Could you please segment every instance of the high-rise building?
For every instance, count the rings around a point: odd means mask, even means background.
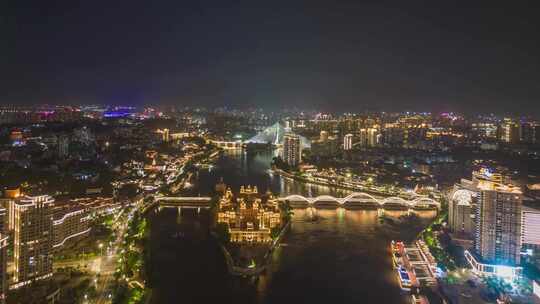
[[[361,128],[359,131],[359,138],[358,145],[363,148],[367,147],[368,145],[368,132],[366,128]]]
[[[8,241],[9,239],[7,231],[7,210],[2,206],[0,206],[0,303],[5,303],[6,299],[7,283],[7,257]]]
[[[495,264],[518,265],[520,261],[521,237],[522,221],[521,223],[522,193],[520,188],[512,185],[485,181],[478,185],[480,193],[476,215],[475,252],[481,256],[484,261]]]
[[[462,220],[469,225],[474,224],[473,232],[473,253],[465,250],[465,257],[475,272],[487,275],[496,275],[512,279],[516,277],[522,271],[519,266],[522,240],[522,193],[520,188],[510,183],[505,176],[493,173],[486,169],[473,172],[473,181],[464,179],[458,185],[459,189],[453,193],[454,202],[450,203],[450,218],[455,218],[459,211],[459,202],[470,201],[470,210],[472,221]],[[450,222],[451,228],[455,233],[460,227],[460,221],[454,220]],[[466,193],[472,195],[469,200]]]
[[[83,143],[85,145],[89,145],[93,143],[95,139],[93,132],[87,127],[85,125],[84,127],[73,130],[73,140],[77,142]]]
[[[454,188],[449,197],[449,227],[452,233],[454,233],[456,238],[473,240],[476,232],[476,222],[481,188],[478,186],[484,183],[503,183],[505,177],[497,173],[492,173],[487,169],[481,169],[481,170],[473,172],[471,180],[462,178],[460,182],[455,184]]]
[[[358,143],[360,147],[374,147],[378,145],[378,144],[381,140],[381,136],[378,128],[361,128],[359,131],[359,143]]]
[[[520,138],[520,125],[516,122],[513,120],[509,118],[505,118],[502,123],[501,126],[501,130],[500,137],[501,141],[508,143],[515,143],[519,142]]]
[[[353,134],[346,134],[344,137],[343,146],[343,150],[348,151],[346,150],[351,150],[353,147],[353,138],[354,138]]]
[[[367,146],[372,147],[378,146],[377,145],[379,141],[380,133],[379,135],[379,130],[375,128],[368,128],[367,131]]]
[[[169,129],[165,128],[163,131],[162,138],[163,142],[169,142],[170,140],[170,133]]]
[[[326,142],[328,140],[329,136],[329,135],[328,131],[323,131],[325,130],[321,131],[320,132],[320,142]]]
[[[52,276],[52,257],[53,231],[52,208],[55,200],[50,196],[46,195],[40,195],[38,196],[24,196],[14,199],[9,200],[9,226],[13,233],[14,273],[13,279],[15,287],[23,286],[37,280],[46,278]]]
[[[538,269],[540,266],[540,210],[524,206],[522,208],[522,231],[521,236],[522,246],[522,250],[521,250],[524,254],[525,259],[534,264]]]
[[[520,141],[524,143],[530,143],[528,144],[534,143],[535,137],[535,126],[533,123],[527,122],[522,122],[520,128]]]
[[[449,226],[452,233],[454,233],[455,237],[462,239],[472,239],[474,232],[474,214],[477,192],[463,188],[460,184],[456,184],[449,200]]]
[[[394,147],[402,147],[404,143],[404,129],[399,126],[400,125],[394,124],[386,124],[383,130],[383,142],[385,146]]]
[[[83,204],[78,204],[73,201],[68,201],[62,204],[55,203],[55,206],[52,212],[53,218],[53,249],[56,250],[66,244],[83,238],[89,235],[91,229],[90,222],[90,208],[86,208]]]
[[[69,149],[70,139],[68,135],[64,134],[63,134],[58,137],[58,155],[60,158],[64,158],[68,156],[69,154]]]
[[[293,133],[285,133],[283,140],[283,159],[288,165],[292,166],[296,166],[300,163],[301,159],[301,148],[300,137]]]

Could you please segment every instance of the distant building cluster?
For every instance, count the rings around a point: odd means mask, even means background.
[[[286,124],[295,132],[299,134],[315,134],[319,137],[312,136],[312,152],[318,155],[331,155],[341,150],[362,149],[382,147],[427,150],[440,149],[444,150],[459,146],[469,147],[484,150],[500,150],[500,146],[536,144],[540,143],[540,123],[533,120],[506,118],[502,119],[492,116],[481,116],[474,118],[466,118],[454,113],[443,113],[439,115],[428,113],[372,113],[363,115],[357,114],[347,114],[339,116],[333,116],[328,114],[315,116],[314,118],[299,118],[286,120]]]
[[[217,223],[224,223],[229,226],[230,240],[237,243],[269,243],[272,239],[272,229],[281,227],[281,215],[277,199],[270,194],[260,195],[256,186],[253,187],[249,186],[245,187],[241,186],[239,193],[235,196],[229,188],[220,199],[217,216]]]

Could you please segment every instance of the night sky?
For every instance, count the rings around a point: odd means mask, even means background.
[[[0,104],[37,103],[98,103],[135,104],[164,103],[181,105],[290,107],[294,106],[343,111],[382,110],[408,110],[533,113],[540,114],[540,11],[538,1],[505,1],[505,6],[497,6],[498,1],[488,2],[482,7],[475,1],[429,1],[422,2],[398,1],[394,3],[351,1],[161,1],[22,1],[6,0],[0,7]]]

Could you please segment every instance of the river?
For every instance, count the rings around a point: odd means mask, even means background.
[[[281,246],[274,251],[269,269],[256,279],[250,279],[231,277],[227,272],[223,255],[213,240],[208,235],[208,214],[203,211],[199,214],[193,210],[179,212],[175,209],[164,209],[153,211],[150,216],[152,261],[149,266],[152,274],[153,303],[265,303],[408,303],[408,299],[400,290],[394,275],[388,247],[391,239],[411,240],[436,215],[436,211],[419,211],[416,218],[405,220],[399,216],[408,215],[407,211],[383,211],[388,220],[381,222],[379,218],[382,210],[311,209],[295,209],[290,230]],[[193,192],[203,195],[211,193],[215,184],[221,179],[235,191],[242,185],[256,185],[260,191],[270,190],[277,195],[299,194],[313,196],[328,194],[345,197],[349,191],[314,185],[308,185],[268,174],[272,151],[251,154],[239,153],[229,153],[219,160],[213,169],[199,171]]]

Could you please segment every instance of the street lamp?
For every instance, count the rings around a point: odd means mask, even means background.
[[[103,244],[101,243],[100,242],[98,246],[100,249],[100,254],[102,257],[102,252]]]

